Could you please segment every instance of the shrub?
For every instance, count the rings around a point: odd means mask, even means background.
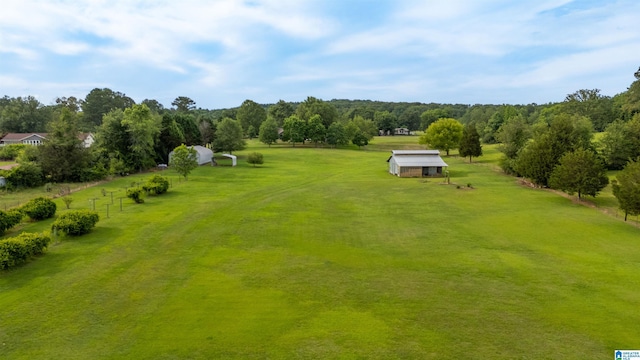
[[[127,197],[131,199],[136,203],[144,203],[144,199],[142,197],[142,189],[138,188],[132,188],[127,190]]]
[[[70,208],[70,204],[73,202],[73,198],[69,196],[64,196],[62,199],[62,200],[66,206],[67,210],[68,209]]]
[[[44,252],[51,240],[50,236],[45,234],[27,233],[23,233],[15,237],[2,240],[0,240],[0,269],[5,269],[19,265],[25,262],[31,257],[42,254]]]
[[[6,212],[0,210],[0,235],[3,234],[7,230],[11,228],[20,223],[24,215],[21,211],[17,210],[10,210]]]
[[[249,164],[253,164],[254,168],[255,167],[257,163],[259,165],[264,163],[263,156],[263,154],[262,153],[254,152],[249,154],[248,155],[247,161]]]
[[[152,176],[149,180],[147,180],[146,184],[141,187],[147,194],[152,194],[159,195],[167,192],[169,187],[169,179],[157,174]]]
[[[52,231],[59,231],[69,235],[76,236],[88,233],[95,225],[99,220],[99,216],[97,212],[88,210],[75,210],[64,213],[58,217],[51,227]]]
[[[10,172],[7,177],[7,182],[16,187],[28,187],[28,188],[40,186],[44,184],[44,178],[42,170],[40,166],[35,163],[31,162],[27,162],[25,163],[21,163],[19,166],[12,168]]]
[[[54,216],[57,208],[55,203],[51,199],[40,197],[31,200],[27,203],[21,208],[22,212],[28,216],[32,219],[37,221],[46,219],[50,218]]]
[[[23,144],[9,144],[11,145],[6,145],[2,147],[0,147],[0,160],[15,160],[18,156],[20,152],[21,151],[27,146]]]

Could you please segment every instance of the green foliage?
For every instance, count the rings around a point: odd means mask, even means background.
[[[360,147],[368,145],[368,139],[366,135],[360,131],[359,131],[353,136],[352,141],[352,143],[360,148]]]
[[[373,120],[365,120],[362,116],[356,115],[353,119],[348,122],[351,123],[357,127],[367,138],[368,141],[370,141],[376,136],[378,136],[378,128]]]
[[[632,161],[627,164],[625,168],[616,175],[616,179],[612,183],[613,194],[617,199],[619,204],[619,208],[625,212],[625,222],[627,219],[627,215],[640,215],[640,162],[636,161]]]
[[[469,163],[472,157],[478,157],[482,155],[482,147],[480,143],[480,137],[474,125],[473,124],[469,124],[465,126],[464,125],[462,138],[460,142],[459,148],[459,152],[460,156],[465,157],[469,156]]]
[[[127,189],[126,196],[134,201],[134,202],[139,204],[144,203],[143,194],[143,190],[139,188],[129,188],[131,189]]]
[[[259,138],[260,142],[267,144],[270,148],[270,145],[276,143],[279,138],[277,120],[270,116],[260,125]]]
[[[66,108],[63,108],[59,117],[50,123],[48,136],[43,145],[39,147],[39,163],[45,176],[53,182],[79,182],[84,180],[83,176],[85,172],[89,167],[90,154],[88,149],[84,147],[83,143],[78,136],[80,132],[78,125],[77,115]]]
[[[334,147],[340,145],[346,145],[349,143],[349,139],[346,133],[345,126],[339,122],[335,122],[328,127],[327,133],[326,140],[328,144]]]
[[[320,143],[324,141],[326,137],[326,129],[322,122],[320,115],[315,114],[309,119],[306,128],[306,136],[310,141],[314,142],[316,146]]]
[[[267,112],[262,106],[255,102],[251,100],[247,99],[242,104],[238,110],[236,116],[237,121],[239,122],[243,129],[246,134],[251,138],[255,137],[257,130],[266,119],[267,117]],[[251,128],[253,128],[253,133],[251,132]]]
[[[298,117],[300,119],[306,122],[311,119],[315,115],[319,115],[323,125],[327,128],[338,119],[338,113],[335,107],[331,103],[309,96],[306,100],[299,104],[295,113]]]
[[[73,198],[69,196],[63,196],[62,199],[66,207],[66,209],[69,209],[72,202],[73,202]]]
[[[268,108],[268,117],[273,118],[276,122],[278,126],[282,126],[285,119],[289,117],[295,113],[295,110],[291,104],[283,100],[279,100],[276,104],[272,105]]]
[[[21,144],[11,144],[0,147],[0,160],[7,161],[16,159],[20,153],[27,145]]]
[[[99,220],[99,216],[97,212],[84,209],[85,210],[74,210],[63,213],[55,220],[51,226],[51,230],[61,232],[67,235],[76,236],[82,235],[88,233],[96,224]]]
[[[260,165],[264,163],[263,156],[263,154],[258,152],[253,152],[248,154],[247,161],[249,164],[253,164],[254,168],[256,165]]]
[[[116,109],[123,110],[135,104],[133,100],[124,94],[119,92],[115,92],[108,88],[98,89],[100,88],[95,88],[89,92],[82,103],[82,111],[83,115],[82,119],[84,123],[85,130],[93,130],[102,124],[103,116]]]
[[[463,125],[453,118],[442,118],[431,124],[423,135],[419,139],[419,144],[425,144],[433,148],[445,151],[447,156],[449,155],[449,151],[458,147],[463,134]]]
[[[12,98],[5,96],[0,104],[0,133],[5,132],[27,133],[30,132],[44,132],[46,129],[46,125],[52,115],[50,107],[43,106],[35,97],[31,96]]]
[[[132,107],[125,109],[121,123],[125,130],[128,138],[126,151],[130,153],[129,159],[131,168],[138,170],[146,169],[154,164],[154,145],[155,139],[160,131],[160,126],[161,118],[157,115],[152,113],[146,105],[133,105]]]
[[[180,96],[173,100],[171,104],[171,105],[175,107],[175,109],[179,112],[189,112],[195,109],[196,105],[196,102],[188,97],[184,96]]]
[[[180,174],[186,179],[189,173],[194,169],[198,167],[197,156],[197,151],[192,147],[188,147],[183,144],[174,149],[169,164],[174,170]]]
[[[585,194],[595,197],[609,182],[604,165],[593,151],[579,149],[572,152],[565,153],[559,161],[559,165],[555,167],[549,178],[549,185],[553,188],[561,190],[571,195],[577,192],[579,200]]]
[[[51,240],[50,236],[45,234],[25,233],[21,233],[20,235],[11,238],[0,240],[0,269],[6,269],[20,265],[31,258],[44,253]]]
[[[21,211],[32,219],[38,221],[50,218],[54,216],[56,212],[57,207],[54,201],[48,198],[43,197],[39,197],[31,200],[21,207]]]
[[[241,150],[246,147],[246,143],[243,139],[243,131],[241,125],[235,120],[229,118],[225,118],[217,124],[216,137],[213,143],[214,151],[217,152],[227,152],[231,153],[237,150]]]
[[[636,114],[633,119],[628,122],[615,121],[609,125],[600,141],[602,148],[602,153],[605,159],[608,168],[612,170],[618,170],[623,169],[630,160],[640,157],[640,114]]]
[[[294,114],[284,120],[283,129],[282,140],[285,141],[291,142],[294,147],[296,142],[304,142],[306,137],[306,122]]]
[[[379,129],[388,134],[393,135],[395,130],[398,126],[397,121],[397,117],[393,114],[388,111],[377,111],[374,115],[374,121]]]
[[[148,194],[159,195],[167,192],[170,184],[167,178],[157,174],[154,174],[141,188]]]
[[[450,118],[453,116],[448,109],[444,108],[438,108],[436,109],[430,109],[423,112],[420,116],[420,129],[426,129],[433,123],[440,119],[445,118]]]
[[[20,210],[14,210],[4,211],[0,210],[0,235],[4,234],[6,230],[7,230],[19,224],[21,221],[24,215]]]
[[[16,167],[12,168],[6,178],[7,182],[14,187],[24,187],[29,188],[38,187],[44,184],[44,178],[41,167],[37,163],[31,162],[25,162]]]
[[[589,119],[596,131],[603,131],[610,123],[614,121],[616,117],[613,104],[613,101],[611,97],[601,95],[599,89],[581,89],[571,94],[567,95],[563,104],[562,103],[565,112],[585,117]]]

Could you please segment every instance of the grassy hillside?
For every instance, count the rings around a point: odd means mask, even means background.
[[[365,150],[267,147],[254,142],[241,155],[240,166],[200,167],[184,182],[169,171],[173,185],[168,194],[149,198],[140,206],[124,198],[122,212],[118,206],[125,187],[149,175],[129,177],[74,193],[72,208],[90,207],[92,197],[102,217],[92,235],[62,240],[51,246],[47,254],[19,268],[0,273],[0,356],[9,359],[134,359],[395,358],[440,359],[458,355],[476,359],[517,358],[610,359],[615,348],[637,348],[640,329],[640,298],[639,229],[548,191],[527,188],[494,170],[495,150],[471,165],[456,157],[446,158],[454,185],[444,185],[441,179],[402,179],[387,174],[387,159],[391,148],[412,147],[416,138],[393,137],[377,140]],[[263,152],[266,164],[255,169],[241,159],[250,150]],[[25,225],[26,232],[47,229],[48,222]],[[101,190],[114,191],[114,202],[106,219],[106,204],[112,201]]]

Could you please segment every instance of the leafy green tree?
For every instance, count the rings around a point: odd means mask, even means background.
[[[126,126],[122,122],[124,115],[124,111],[117,109],[105,114],[102,125],[98,129],[96,136],[97,147],[101,152],[103,158],[109,163],[112,174],[122,174],[127,173],[133,170],[132,165],[132,155],[128,149],[129,145],[129,137]]]
[[[397,127],[397,117],[393,114],[388,111],[377,111],[374,116],[374,121],[379,129],[386,133],[393,135],[395,130]]]
[[[186,145],[199,145],[201,140],[201,134],[199,129],[196,123],[195,117],[191,114],[180,112],[173,115],[173,117],[180,128],[184,136],[184,141]]]
[[[423,112],[420,116],[421,121],[420,124],[420,129],[427,129],[431,124],[440,119],[445,118],[450,118],[453,116],[448,109],[444,108],[437,108],[435,109],[430,109]]]
[[[437,149],[445,151],[447,156],[448,156],[451,149],[458,148],[463,132],[463,125],[456,120],[451,118],[444,118],[438,120],[430,125],[425,132],[419,139],[419,144],[424,144]]]
[[[331,124],[327,130],[327,135],[326,140],[329,145],[333,147],[340,145],[347,145],[349,141],[349,137],[347,135],[345,128],[343,124],[339,122],[335,122]]]
[[[636,159],[640,154],[640,114],[636,114],[632,120],[626,123],[619,121],[614,122],[607,126],[606,130],[600,141],[602,148],[602,153],[605,159],[608,168],[612,170],[620,170],[632,159]]]
[[[266,120],[267,116],[267,112],[262,106],[255,102],[251,100],[245,100],[237,111],[236,118],[240,123],[244,131],[250,138],[255,137],[255,132],[259,129],[261,124]],[[254,131],[253,130],[254,134],[250,134],[250,127],[253,127]]]
[[[216,138],[213,143],[213,146],[216,152],[224,151],[231,153],[234,151],[245,149],[246,144],[243,138],[243,133],[241,125],[235,120],[229,118],[225,118],[217,125]]]
[[[118,109],[123,110],[130,107],[136,103],[133,100],[124,94],[107,88],[100,89],[98,88],[93,88],[86,96],[82,104],[83,120],[85,129],[90,130],[94,129],[102,124],[103,116],[113,110]]]
[[[296,115],[293,115],[285,119],[283,126],[283,141],[291,142],[294,148],[296,142],[300,142],[304,143],[306,136],[306,125],[305,121],[300,118]]]
[[[374,121],[364,119],[361,115],[356,115],[350,122],[357,126],[360,131],[366,136],[368,141],[371,141],[374,137],[378,135],[378,129]]]
[[[529,126],[523,116],[520,115],[509,119],[503,124],[495,135],[496,140],[500,143],[498,148],[504,155],[504,157],[500,159],[500,167],[508,174],[519,175],[515,169],[515,161],[520,151],[531,137],[531,131]]]
[[[154,147],[156,158],[159,163],[168,163],[168,157],[170,152],[181,144],[185,143],[185,138],[181,128],[176,121],[174,115],[166,111],[162,116],[159,135]]]
[[[319,115],[325,128],[329,126],[338,119],[338,114],[336,108],[331,104],[320,99],[309,96],[306,100],[301,103],[296,110],[296,115],[304,121],[308,121],[313,115]]]
[[[33,132],[44,132],[51,115],[51,108],[46,107],[42,104],[33,96],[11,98],[5,97],[3,106],[0,109],[0,132],[16,132],[20,133]]]
[[[460,156],[469,157],[469,161],[470,163],[473,157],[478,157],[482,155],[482,147],[480,143],[480,137],[476,129],[474,124],[467,124],[463,129],[462,138],[460,142],[459,149]]]
[[[610,97],[601,95],[599,89],[582,89],[567,95],[563,104],[564,109],[569,113],[589,118],[593,125],[596,131],[603,131],[607,125],[614,121],[616,117],[614,112],[613,101]]]
[[[276,104],[272,105],[268,109],[268,116],[272,117],[276,122],[278,126],[282,126],[285,119],[289,117],[295,113],[295,110],[291,104],[283,100],[279,100]]]
[[[594,152],[590,150],[579,149],[567,153],[560,159],[559,164],[552,172],[549,181],[549,185],[553,188],[563,191],[571,195],[577,193],[579,199],[585,194],[595,197],[609,182],[604,165]]]
[[[255,167],[256,165],[260,165],[264,163],[263,154],[258,152],[253,152],[249,154],[248,153],[247,161],[248,163],[253,165]]]
[[[188,97],[184,96],[179,96],[170,104],[177,110],[175,111],[186,113],[196,108],[196,102]]]
[[[310,141],[314,142],[317,148],[318,144],[324,141],[326,137],[326,129],[322,122],[321,116],[315,113],[309,120],[307,124],[307,136]]]
[[[140,103],[146,105],[147,105],[152,112],[158,114],[162,114],[164,113],[166,109],[165,108],[161,103],[154,99],[145,99]]]
[[[353,136],[352,141],[352,143],[360,148],[360,147],[365,146],[368,144],[368,140],[366,135],[360,131],[359,131]]]
[[[259,139],[262,143],[267,144],[270,148],[270,145],[276,143],[279,138],[278,125],[276,121],[273,117],[270,116],[261,124],[259,134]]]
[[[169,163],[170,167],[183,176],[185,180],[186,180],[190,172],[198,167],[197,156],[197,151],[192,147],[188,147],[184,144],[181,145],[174,148],[170,158]]]
[[[140,171],[154,165],[154,142],[160,131],[160,126],[161,118],[157,115],[152,114],[149,108],[146,105],[142,104],[125,109],[121,124],[125,127],[128,138],[128,149],[132,156],[130,158],[132,168]]]
[[[427,108],[423,105],[414,105],[406,108],[398,118],[398,123],[403,126],[407,127],[411,131],[413,131],[422,129],[426,129],[428,126],[421,127],[421,116]]]
[[[627,215],[640,215],[640,162],[636,161],[630,161],[625,167],[625,168],[616,175],[616,179],[612,183],[613,194],[617,199],[619,204],[619,208],[625,212],[625,222],[627,219]]]
[[[495,136],[501,126],[510,119],[516,117],[520,115],[518,111],[514,106],[508,105],[503,105],[498,111],[494,113],[488,121],[483,132],[484,135],[482,140],[486,143],[495,143],[496,141]]]
[[[42,146],[38,146],[39,152],[39,162],[44,174],[54,182],[78,182],[84,180],[84,173],[89,168],[90,154],[88,149],[84,147],[82,140],[78,137],[79,133],[77,115],[67,108],[63,108],[58,119],[50,123],[48,135]]]

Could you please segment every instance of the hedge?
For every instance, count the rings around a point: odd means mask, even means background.
[[[23,233],[15,237],[2,240],[0,240],[0,269],[7,269],[21,264],[33,257],[42,254],[44,252],[51,240],[50,236],[46,234],[28,233]]]
[[[97,212],[88,210],[74,210],[61,214],[51,226],[52,231],[59,231],[69,235],[76,236],[88,233],[95,225],[99,220],[99,216]]]
[[[13,209],[15,210],[10,210],[6,212],[1,210],[0,211],[0,235],[4,234],[5,231],[11,228],[20,223],[24,215],[21,211]]]
[[[143,190],[148,194],[152,194],[159,195],[167,192],[169,187],[169,180],[162,176],[156,174],[152,176],[149,180],[147,180],[146,184],[142,186]]]
[[[31,200],[23,206],[22,205],[21,211],[32,219],[37,221],[46,219],[50,218],[54,216],[57,208],[55,203],[51,199],[40,197]]]

